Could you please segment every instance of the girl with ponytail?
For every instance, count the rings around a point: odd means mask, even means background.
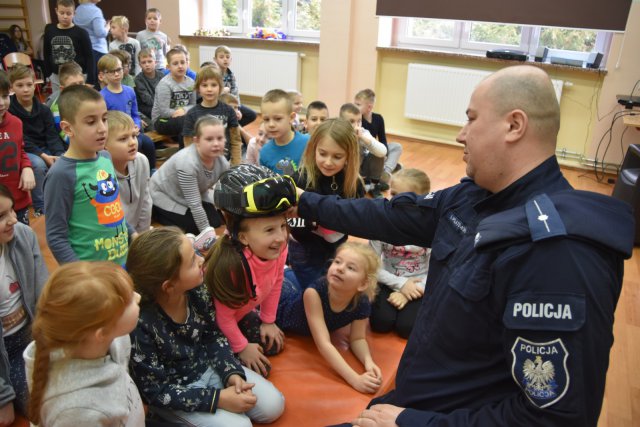
[[[131,348],[129,333],[135,328],[138,318],[140,296],[134,292],[131,279],[121,267],[111,262],[83,262],[67,263],[56,270],[45,285],[37,305],[37,311],[32,328],[33,340],[24,352],[28,383],[30,387],[29,418],[33,424],[50,427],[71,425],[132,426],[144,426],[144,411],[139,393],[127,370]]]

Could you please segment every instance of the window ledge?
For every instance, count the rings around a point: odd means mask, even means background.
[[[319,42],[306,40],[294,39],[277,40],[269,39],[259,39],[242,36],[204,36],[180,35],[179,38],[184,39],[198,41],[220,42],[239,41],[246,42],[260,46],[272,46],[276,45],[318,47],[319,47]]]
[[[575,67],[566,65],[526,61],[522,62],[520,61],[506,60],[494,58],[488,58],[483,55],[458,52],[450,52],[401,47],[388,47],[378,46],[377,50],[381,52],[411,53],[423,55],[427,57],[453,58],[462,59],[471,59],[486,63],[492,63],[510,65],[526,64],[536,66],[545,70],[552,71],[573,71],[590,74],[607,75],[607,69],[596,69]]]

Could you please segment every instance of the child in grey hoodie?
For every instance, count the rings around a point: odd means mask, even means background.
[[[50,278],[41,294],[32,330],[33,340],[24,352],[28,384],[30,388],[29,417],[32,423],[49,427],[74,425],[89,426],[145,426],[144,411],[139,393],[127,371],[131,345],[128,333],[134,329],[138,320],[140,296],[133,291],[133,283],[124,269],[112,262],[92,262],[82,261],[62,265]]]

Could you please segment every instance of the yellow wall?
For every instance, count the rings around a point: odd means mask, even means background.
[[[472,58],[446,58],[426,53],[393,52],[376,50],[378,31],[374,0],[322,0],[321,47],[273,42],[268,43],[249,40],[223,40],[230,48],[237,47],[298,51],[305,54],[302,63],[302,90],[306,103],[319,98],[328,103],[331,112],[335,114],[340,104],[351,100],[356,91],[365,87],[372,87],[378,95],[376,110],[384,115],[388,132],[422,139],[452,143],[459,128],[403,118],[407,63],[415,62],[490,70],[496,70],[500,65]],[[564,88],[561,104],[562,123],[558,148],[593,158],[598,142],[611,124],[611,112],[618,111],[615,94],[628,93],[640,76],[640,0],[633,0],[626,31],[613,37],[610,53],[606,66],[608,73],[605,77],[570,70],[549,71],[552,78],[568,81],[573,85]],[[186,44],[192,55],[193,69],[203,60],[198,55],[199,44],[215,45],[222,44],[220,40],[190,37],[179,39],[179,2],[175,0],[148,0],[149,7],[157,7],[163,12],[162,29],[176,42]],[[28,0],[33,31],[37,34],[44,26],[43,10],[46,10],[46,0]],[[619,147],[623,124],[618,121],[614,127],[614,142],[605,160],[614,163],[621,159],[622,151]],[[640,133],[634,129],[625,134],[623,145],[640,141]],[[243,99],[255,107],[258,99]]]

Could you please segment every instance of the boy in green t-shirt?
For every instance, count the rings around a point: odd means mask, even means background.
[[[46,217],[46,235],[49,248],[58,262],[63,263],[79,260],[108,260],[124,266],[128,250],[129,234],[135,234],[126,221],[120,200],[118,184],[114,168],[109,155],[104,149],[107,137],[106,105],[100,93],[83,85],[67,86],[58,99],[62,129],[69,138],[69,149],[50,169],[46,177],[44,189]]]

